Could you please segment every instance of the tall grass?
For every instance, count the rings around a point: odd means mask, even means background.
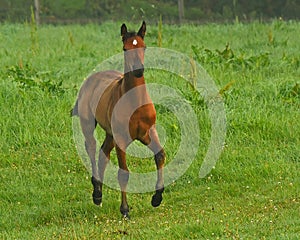
[[[76,151],[72,137],[71,119],[69,114],[82,81],[100,62],[122,50],[118,23],[109,22],[102,25],[41,26],[36,30],[38,51],[32,53],[31,27],[25,24],[4,24],[0,26],[1,57],[0,80],[0,160],[0,239],[151,239],[241,239],[296,239],[300,230],[299,210],[300,114],[300,97],[299,82],[300,70],[299,45],[300,25],[296,22],[275,21],[269,24],[254,23],[229,25],[173,26],[163,25],[162,46],[185,53],[201,64],[216,82],[225,101],[227,118],[227,136],[226,145],[216,167],[207,178],[199,179],[198,172],[202,162],[210,135],[210,128],[207,110],[200,96],[194,93],[189,85],[176,86],[193,106],[199,117],[202,140],[197,158],[184,176],[166,188],[165,197],[161,207],[153,209],[150,204],[151,194],[129,194],[132,221],[122,221],[118,212],[120,195],[118,191],[104,187],[102,209],[92,205],[90,177]],[[161,106],[157,106],[159,120],[165,124],[168,134],[174,134],[174,142],[169,141],[166,149],[168,157],[173,155],[178,143],[176,132],[176,119]],[[145,73],[146,81],[172,85],[177,80],[167,73],[161,73],[158,77],[150,71]],[[156,46],[159,32],[157,26],[148,26],[148,33],[145,40],[148,46]],[[151,164],[150,160],[145,162],[129,157],[132,170],[137,169],[143,164]]]

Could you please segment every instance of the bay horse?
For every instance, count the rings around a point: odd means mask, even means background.
[[[157,172],[157,179],[155,193],[152,197],[151,203],[154,208],[161,204],[164,187],[163,170],[165,159],[165,153],[159,141],[158,135],[155,127],[156,113],[154,106],[146,89],[144,74],[144,55],[146,47],[144,42],[144,38],[146,31],[146,24],[144,20],[138,32],[128,32],[125,23],[121,27],[121,35],[123,44],[124,56],[124,73],[112,70],[100,72],[94,74],[87,78],[80,89],[76,103],[72,111],[72,116],[79,116],[81,128],[85,139],[85,147],[91,162],[92,170],[92,175],[91,179],[93,186],[93,202],[97,205],[102,204],[102,189],[104,178],[104,172],[110,157],[110,152],[115,148],[118,160],[119,169],[118,172],[118,179],[121,191],[121,201],[120,212],[125,218],[129,218],[129,208],[126,196],[126,189],[129,178],[129,171],[126,162],[126,149],[132,141],[138,140],[150,148],[154,155]],[[98,123],[106,132],[105,139],[101,147],[97,166],[95,157],[96,151],[96,141],[94,137],[94,131]],[[127,94],[129,97],[122,102],[121,106],[116,107],[122,101],[118,101]],[[130,118],[125,114],[131,113]]]

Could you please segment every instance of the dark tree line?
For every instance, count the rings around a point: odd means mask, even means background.
[[[181,17],[183,21],[192,22],[225,21],[249,21],[257,19],[265,20],[282,17],[284,19],[300,19],[300,0],[204,0],[62,0],[38,0],[39,4],[39,14],[42,23],[71,22],[80,22],[116,20],[139,20],[143,18],[147,20],[156,22],[161,15],[164,22],[177,23]],[[15,22],[29,20],[31,15],[31,6],[34,6],[35,0],[0,0],[0,21],[10,21]],[[183,12],[177,7],[183,3]]]

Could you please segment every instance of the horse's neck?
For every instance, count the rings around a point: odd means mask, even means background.
[[[140,78],[135,78],[131,72],[128,73],[124,74],[124,78],[122,84],[122,90],[123,94],[137,87],[145,84],[144,76],[143,76]]]
[[[123,95],[129,92],[130,92],[130,99],[136,102],[138,102],[143,101],[141,102],[149,101],[149,96],[147,92],[146,87],[144,76],[140,78],[138,78],[134,77],[132,73],[126,73],[125,75],[124,73],[124,78],[122,82],[121,89],[121,95]]]

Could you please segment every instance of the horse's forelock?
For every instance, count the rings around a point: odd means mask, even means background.
[[[125,41],[125,40],[130,38],[133,37],[137,36],[137,33],[133,31],[132,32],[128,32],[123,36],[122,40]]]

